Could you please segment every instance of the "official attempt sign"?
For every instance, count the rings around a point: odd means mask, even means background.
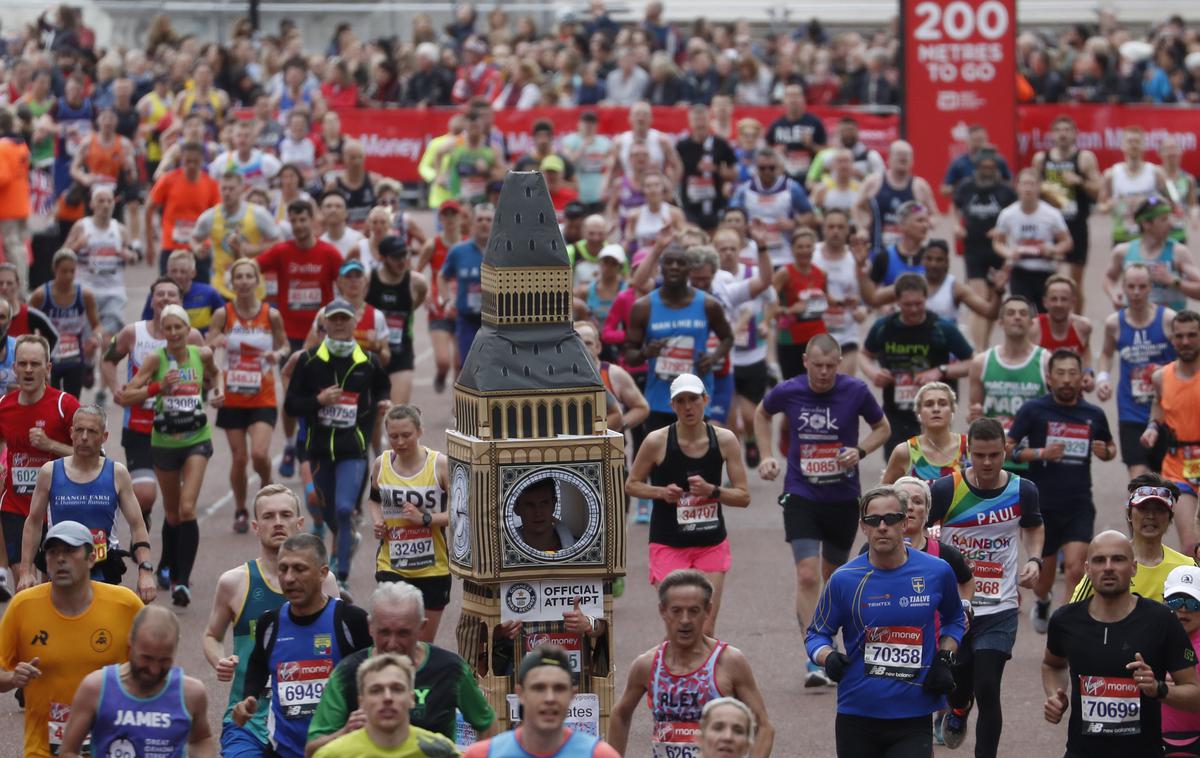
[[[915,171],[933,186],[939,186],[949,163],[965,150],[967,126],[977,123],[986,126],[991,141],[1012,166],[1016,165],[1016,131],[1017,127],[1015,46],[1016,0],[903,0],[904,87],[903,132],[914,146],[916,158]]]

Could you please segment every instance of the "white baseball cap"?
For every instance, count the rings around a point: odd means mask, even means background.
[[[627,259],[624,249],[618,244],[608,244],[602,248],[598,255],[598,259],[611,258],[623,265]]]
[[[678,395],[682,393],[689,393],[701,396],[707,394],[703,381],[694,374],[686,373],[678,376],[674,379],[670,386],[670,399],[674,399]]]
[[[1175,567],[1168,575],[1164,584],[1164,598],[1177,594],[1183,594],[1200,601],[1200,567],[1183,565]]]

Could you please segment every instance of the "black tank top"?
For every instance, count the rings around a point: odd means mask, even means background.
[[[366,302],[383,312],[389,328],[388,345],[394,359],[403,351],[410,350],[412,345],[412,315],[413,307],[410,283],[411,272],[406,271],[399,283],[393,284],[386,283],[380,278],[378,268],[372,272],[366,297]]]
[[[336,183],[339,191],[343,193],[347,203],[347,223],[353,228],[361,230],[365,224],[367,216],[376,203],[376,194],[369,174],[365,174],[363,184],[355,190],[345,184],[341,176],[337,176]]]
[[[1092,200],[1082,186],[1072,187],[1068,186],[1063,176],[1065,172],[1071,171],[1078,175],[1083,176],[1079,166],[1079,150],[1074,151],[1067,159],[1056,160],[1051,157],[1051,153],[1048,149],[1042,169],[1043,180],[1059,185],[1066,194],[1068,201],[1067,206],[1062,209],[1063,216],[1070,228],[1082,227],[1085,231],[1091,210]]]
[[[687,494],[689,475],[699,475],[707,482],[718,485],[722,482],[724,462],[714,427],[706,423],[708,450],[703,456],[696,458],[688,457],[679,446],[677,436],[677,423],[668,426],[666,451],[663,462],[652,470],[650,480],[652,485],[664,487],[673,483],[685,491],[677,506],[658,499],[653,501],[649,537],[649,542],[679,548],[716,546],[726,539],[726,532],[721,504],[715,501]]]

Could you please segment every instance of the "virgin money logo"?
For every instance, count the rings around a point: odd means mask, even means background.
[[[278,667],[278,680],[283,681],[295,681],[316,678],[328,677],[332,667],[332,661],[318,661],[300,662],[292,661],[281,663]]]

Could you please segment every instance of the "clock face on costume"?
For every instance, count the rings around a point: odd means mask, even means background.
[[[452,554],[455,560],[461,563],[469,563],[471,556],[469,500],[469,478],[467,466],[458,463],[454,468],[450,486],[449,501],[452,523]]]

